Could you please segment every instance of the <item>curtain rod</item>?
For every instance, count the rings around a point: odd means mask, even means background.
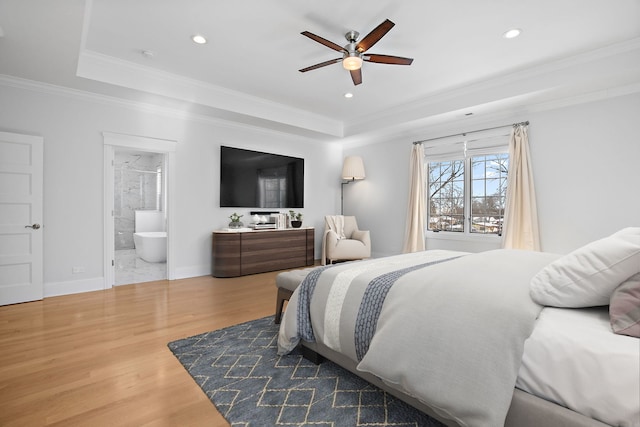
[[[493,127],[477,130],[461,133],[438,137],[413,142],[413,144],[421,144],[425,142],[441,139],[457,136],[465,136],[468,134],[480,132],[508,127],[513,127],[521,125],[529,125],[529,121],[522,122],[516,123],[509,125],[505,125]]]

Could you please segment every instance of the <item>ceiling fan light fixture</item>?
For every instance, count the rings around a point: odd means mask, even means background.
[[[306,30],[300,33],[314,41],[342,54],[343,56],[323,62],[298,70],[302,73],[342,62],[343,68],[349,71],[354,86],[362,84],[362,74],[361,69],[364,61],[384,64],[411,65],[413,58],[408,58],[390,55],[372,54],[365,53],[396,25],[387,18],[358,42],[359,33],[356,31],[351,31],[345,34],[348,44],[344,46],[339,45]]]
[[[357,54],[349,54],[351,55],[345,57],[342,62],[344,68],[351,71],[360,69],[362,66],[363,59]]]

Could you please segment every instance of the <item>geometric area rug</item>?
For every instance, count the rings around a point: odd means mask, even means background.
[[[233,426],[250,426],[255,427],[278,426],[347,427],[364,426],[443,426],[439,422],[329,361],[317,365],[304,358],[297,350],[286,356],[277,356],[277,337],[279,325],[274,324],[273,315],[264,318],[168,343],[170,349],[224,417]]]

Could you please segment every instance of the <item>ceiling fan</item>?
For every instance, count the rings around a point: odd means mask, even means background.
[[[386,64],[403,65],[410,65],[414,58],[408,58],[388,55],[372,54],[365,54],[365,52],[380,40],[395,24],[387,19],[379,25],[358,42],[359,33],[352,30],[345,34],[348,44],[343,47],[321,37],[304,30],[301,34],[315,41],[343,54],[342,58],[337,58],[316,64],[299,70],[302,73],[340,62],[342,62],[344,68],[350,71],[354,85],[358,85],[362,83],[362,74],[361,69],[363,61]]]

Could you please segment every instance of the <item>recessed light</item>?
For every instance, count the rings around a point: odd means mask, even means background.
[[[207,39],[204,36],[200,35],[195,35],[191,37],[193,41],[194,42],[198,44],[203,44],[207,43]]]
[[[344,96],[344,97],[348,99],[353,98],[354,94],[353,96],[353,93],[347,92],[349,93],[345,93]]]
[[[522,32],[522,30],[517,28],[513,28],[503,33],[503,37],[507,39],[510,39],[518,37]]]

